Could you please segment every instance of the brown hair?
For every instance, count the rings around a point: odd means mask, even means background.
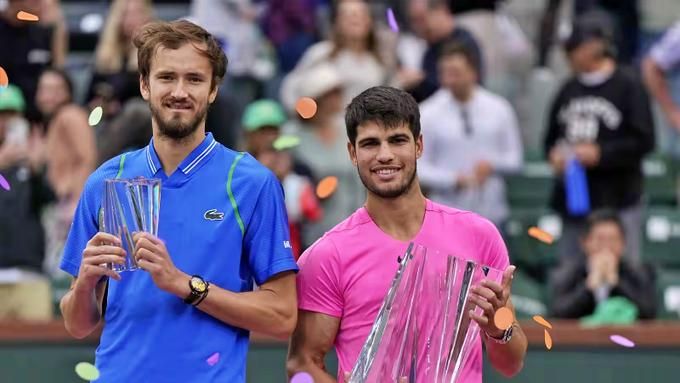
[[[204,29],[197,25],[185,20],[168,22],[160,21],[146,24],[134,38],[134,44],[138,51],[138,69],[143,81],[148,83],[151,65],[151,60],[160,46],[171,49],[177,49],[187,43],[192,43],[196,49],[209,59],[212,67],[212,89],[221,82],[225,74],[228,62],[227,58],[215,38]],[[207,48],[201,49],[197,45],[204,44]]]
[[[380,42],[375,29],[375,21],[373,15],[370,11],[370,4],[364,0],[354,0],[364,4],[369,10],[369,15],[372,25],[366,38],[366,47],[370,54],[374,56],[379,63],[383,64],[384,58],[380,50]],[[339,11],[342,1],[338,1],[332,3],[331,10],[331,20],[333,25],[333,29],[331,39],[333,43],[333,47],[329,55],[330,58],[335,58],[344,47],[344,42],[338,30],[337,24],[338,20]]]

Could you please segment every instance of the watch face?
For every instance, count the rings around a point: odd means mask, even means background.
[[[191,286],[194,291],[201,293],[205,291],[206,289],[206,283],[202,280],[198,278],[192,278],[191,281]]]

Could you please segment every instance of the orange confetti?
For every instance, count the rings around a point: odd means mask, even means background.
[[[497,328],[504,330],[508,329],[514,321],[514,317],[512,311],[506,307],[502,307],[495,312],[494,318],[494,322]]]
[[[550,329],[552,329],[552,325],[540,315],[535,315],[534,317],[533,315],[533,320],[541,325]]]
[[[545,345],[548,350],[549,350],[552,348],[553,342],[551,337],[549,333],[545,328],[544,330],[544,335]]]
[[[39,17],[36,15],[23,11],[19,11],[17,14],[17,19],[23,21],[30,21],[32,22],[39,21]]]
[[[1,67],[0,68],[0,87],[7,87],[9,83],[8,75],[7,74],[5,70]]]
[[[312,98],[306,97],[301,97],[297,102],[295,107],[297,112],[302,118],[306,119],[310,119],[316,114],[317,110],[317,106],[316,102]]]
[[[533,227],[529,228],[528,233],[530,236],[538,240],[547,244],[552,244],[554,240],[552,235],[542,230],[537,227],[533,226]]]
[[[330,197],[335,191],[337,187],[338,181],[337,177],[332,176],[328,176],[321,180],[318,184],[316,189],[316,193],[318,198],[323,199]]]

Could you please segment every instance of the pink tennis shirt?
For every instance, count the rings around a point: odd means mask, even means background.
[[[334,343],[339,361],[338,381],[342,381],[342,373],[351,371],[366,340],[398,267],[397,257],[403,255],[408,246],[408,242],[399,241],[384,233],[372,220],[366,209],[362,207],[327,233],[306,251],[298,261],[300,271],[297,277],[298,303],[300,309],[324,314],[340,318],[340,327]],[[412,241],[418,244],[501,270],[505,270],[509,264],[507,249],[496,227],[489,221],[476,214],[440,205],[427,200],[424,221],[420,231]],[[471,383],[482,383],[482,342],[480,337],[472,349],[472,356],[463,368],[458,382]]]

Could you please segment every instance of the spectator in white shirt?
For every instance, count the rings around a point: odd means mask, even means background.
[[[515,113],[508,101],[478,85],[478,76],[471,53],[463,45],[449,45],[443,49],[438,62],[440,89],[421,104],[421,119],[424,141],[424,152],[418,167],[421,184],[428,190],[429,197],[434,201],[454,207],[475,212],[489,219],[500,226],[509,214],[503,175],[519,171],[522,165],[523,152]]]
[[[680,158],[680,20],[651,48],[648,55],[644,60],[642,64],[644,80],[649,91],[659,105],[671,128],[666,131],[667,139],[662,141],[664,151],[668,152],[676,158]]]

